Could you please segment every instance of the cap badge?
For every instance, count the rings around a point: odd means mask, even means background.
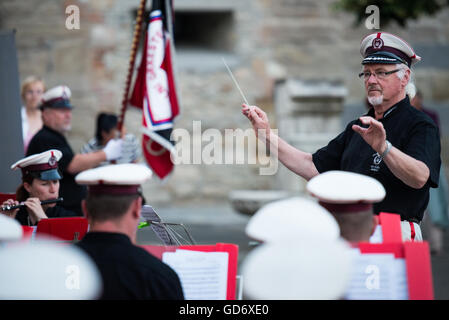
[[[380,38],[377,38],[373,39],[372,43],[372,47],[377,50],[382,49],[384,45],[384,43],[382,39]]]
[[[52,155],[49,159],[48,164],[53,167],[54,166],[56,165],[57,161],[56,157]]]

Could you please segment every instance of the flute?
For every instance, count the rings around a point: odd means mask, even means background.
[[[6,211],[13,210],[18,208],[25,207],[25,204],[23,203],[18,204],[20,205],[16,205],[10,206],[11,205],[2,206],[0,209],[2,211]],[[42,205],[61,202],[63,201],[63,198],[61,196],[60,198],[54,199],[45,200],[40,203]]]

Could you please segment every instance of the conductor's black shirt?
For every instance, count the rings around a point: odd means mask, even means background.
[[[132,244],[128,236],[120,233],[96,232],[88,232],[84,237],[77,245],[88,253],[99,269],[103,282],[103,292],[100,298],[106,300],[126,299],[179,300],[183,300],[184,296],[178,275],[167,265],[160,260],[141,248]]]
[[[81,200],[85,198],[86,194],[86,190],[85,186],[78,185],[75,181],[75,176],[71,174],[67,171],[67,168],[74,156],[74,154],[65,137],[58,132],[44,125],[42,129],[33,137],[29,144],[27,151],[27,156],[43,152],[52,149],[56,149],[62,151],[62,157],[58,162],[59,171],[62,173],[62,178],[60,181],[60,188],[59,195],[65,199],[61,205],[62,206],[69,210],[76,212],[78,216],[83,216],[81,208]]]
[[[406,185],[392,173],[379,155],[365,142],[361,136],[352,129],[352,125],[356,124],[365,127],[358,119],[349,123],[344,131],[334,139],[326,146],[313,153],[313,161],[319,173],[331,170],[340,170],[354,172],[370,176],[380,181],[386,190],[386,196],[384,200],[373,205],[373,209],[377,215],[381,212],[396,213],[400,214],[402,220],[416,219],[421,222],[429,200],[429,187],[438,187],[439,172],[441,163],[440,152],[440,141],[438,128],[429,116],[411,106],[408,97],[406,97],[386,111],[383,118],[379,120],[383,125],[386,131],[386,139],[390,141],[394,147],[415,159],[423,162],[430,169],[430,176],[424,187],[420,189],[415,189]],[[374,111],[372,107],[366,115],[374,118]]]

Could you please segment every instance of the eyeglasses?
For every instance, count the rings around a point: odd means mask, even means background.
[[[395,69],[397,70],[387,71],[380,71],[374,72],[372,73],[368,71],[366,72],[362,72],[358,75],[360,79],[368,80],[371,76],[372,75],[373,75],[378,79],[385,79],[387,76],[397,72],[401,70],[402,69]]]

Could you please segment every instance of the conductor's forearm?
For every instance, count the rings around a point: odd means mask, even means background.
[[[312,158],[312,154],[304,152],[292,146],[272,132],[271,132],[269,136],[270,152],[276,152],[279,160],[282,163],[290,170],[308,181],[313,177],[319,174],[319,173],[314,164]]]
[[[399,179],[407,185],[413,188],[418,189],[422,188],[428,180],[430,175],[430,171],[428,167],[421,161],[415,159],[404,153],[398,149],[392,146],[391,150],[384,159],[385,163],[393,174]]]

